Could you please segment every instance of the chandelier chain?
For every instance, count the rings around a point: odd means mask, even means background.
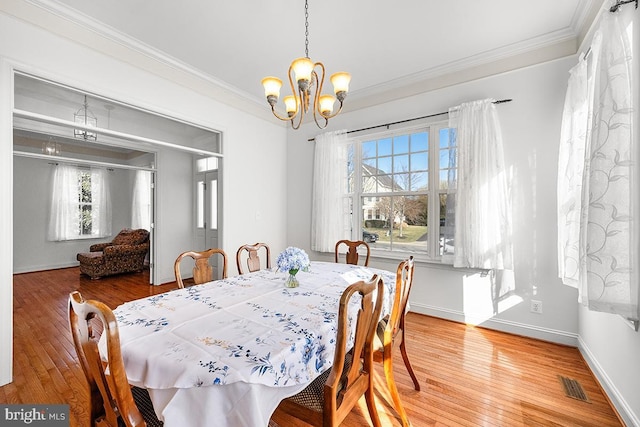
[[[306,58],[309,58],[309,32],[308,15],[309,17],[308,8],[308,2],[309,1],[305,0],[305,54]]]

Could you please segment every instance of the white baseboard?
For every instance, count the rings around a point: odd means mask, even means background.
[[[53,264],[34,266],[27,266],[19,268],[14,268],[13,273],[14,274],[28,273],[33,272],[66,268],[72,267],[76,267],[80,264],[76,261],[72,261],[74,262],[69,262],[60,264],[56,264],[52,265]]]
[[[578,341],[578,347],[583,357],[596,377],[607,396],[615,408],[625,424],[630,427],[640,427],[640,419],[638,415],[634,414],[632,410],[596,359],[584,341],[579,336]]]
[[[469,315],[462,312],[418,303],[411,302],[410,307],[410,311],[454,321],[462,323],[472,323],[476,325],[514,334],[525,336],[542,340],[571,346],[578,347],[578,338],[577,334],[517,322],[496,318],[492,318],[476,322],[471,322],[469,318],[473,319],[473,314]]]

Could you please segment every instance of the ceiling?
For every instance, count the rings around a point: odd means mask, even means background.
[[[453,1],[415,0],[387,1],[309,0],[309,55],[312,60],[324,62],[328,74],[338,71],[348,71],[353,75],[347,105],[350,101],[361,107],[416,93],[428,81],[436,83],[439,76],[457,74],[462,81],[482,77],[479,66],[502,64],[491,72],[507,71],[510,66],[521,66],[574,54],[602,5],[604,0],[545,0],[525,1],[503,0],[459,0]],[[234,1],[192,0],[183,3],[172,0],[121,0],[99,1],[75,0],[35,0],[85,25],[132,42],[136,47],[171,60],[192,71],[206,75],[213,81],[267,107],[260,81],[264,76],[273,75],[285,81],[289,63],[305,54],[304,0]]]

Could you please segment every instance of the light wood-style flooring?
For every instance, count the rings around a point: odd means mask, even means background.
[[[396,378],[406,409],[414,427],[429,426],[618,426],[622,424],[577,349],[411,313],[407,317],[407,349],[423,391],[415,391],[398,352],[394,358]],[[14,382],[0,388],[0,403],[70,404],[70,427],[88,426],[88,391],[82,371],[78,363],[67,322],[67,302],[70,291],[79,290],[86,299],[98,299],[113,308],[126,301],[164,292],[176,287],[175,283],[156,287],[148,286],[148,272],[94,280],[80,275],[77,267],[59,270],[14,275]],[[376,395],[383,426],[401,426],[393,409],[384,378],[382,367],[377,364]],[[558,376],[576,380],[585,392],[588,402],[567,397]],[[351,413],[343,425],[347,427],[357,427],[369,424],[364,398],[362,404]]]

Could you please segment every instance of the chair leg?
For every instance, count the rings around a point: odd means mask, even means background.
[[[400,348],[403,360],[406,367],[413,381],[415,390],[420,391],[420,385],[410,363],[406,349],[405,343],[404,336],[402,336],[402,340],[400,344]],[[404,335],[404,331],[402,331],[402,335]]]
[[[369,386],[365,393],[365,397],[368,409],[368,411],[372,421],[374,427],[381,427],[381,425],[375,401],[374,392],[374,388],[372,372],[369,372]]]
[[[387,385],[391,394],[394,406],[402,421],[402,427],[408,427],[412,426],[410,422],[403,406],[401,402],[398,390],[395,381],[393,370],[392,354],[391,349],[393,345],[393,341],[384,348],[383,363]]]

